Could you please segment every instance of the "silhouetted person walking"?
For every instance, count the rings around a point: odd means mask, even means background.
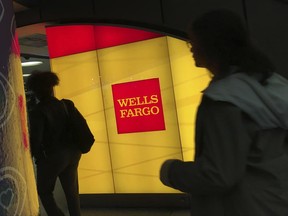
[[[288,126],[288,81],[278,74],[274,73],[274,67],[266,57],[253,46],[248,36],[248,32],[237,15],[227,10],[217,10],[205,14],[192,23],[189,33],[191,49],[196,66],[207,68],[213,75],[212,81],[203,93],[203,97],[197,113],[195,142],[196,148],[195,161],[187,162],[179,160],[168,160],[162,165],[160,175],[161,181],[166,185],[191,194],[191,216],[288,216],[288,157],[287,153],[288,145],[286,138]]]
[[[80,216],[80,210],[78,184],[78,175],[77,170],[79,161],[81,157],[81,152],[73,145],[70,137],[67,133],[68,130],[67,119],[68,118],[62,102],[53,96],[53,87],[59,83],[59,80],[56,74],[48,71],[49,72],[41,72],[33,73],[29,78],[27,82],[27,87],[34,92],[39,102],[33,109],[30,114],[30,135],[32,156],[34,156],[37,168],[37,185],[38,193],[44,208],[49,216],[62,216],[64,215],[57,205],[54,198],[53,193],[57,177],[59,177],[60,181],[66,197],[70,216]]]

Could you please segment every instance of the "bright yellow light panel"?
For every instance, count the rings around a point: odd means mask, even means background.
[[[101,84],[99,74],[98,61],[96,51],[89,52],[51,59],[51,64],[52,70],[58,74],[60,80],[60,84],[55,90],[57,98],[67,98],[72,100],[76,106],[86,119],[95,137],[96,141],[90,152],[87,154],[82,155],[78,171],[79,175],[80,193],[114,193],[113,179],[111,170],[110,155],[107,136],[107,130],[104,112]]]
[[[159,179],[159,170],[162,163],[167,159],[177,159],[192,160],[194,155],[194,135],[195,113],[201,97],[201,92],[207,85],[210,79],[206,70],[197,69],[194,65],[191,55],[184,41],[169,37],[157,38],[73,55],[51,59],[52,70],[59,74],[60,84],[56,90],[56,97],[61,98],[68,98],[73,100],[78,109],[84,114],[95,136],[96,141],[90,153],[82,156],[79,167],[80,193],[84,194],[91,193],[180,193],[163,185]],[[118,134],[117,130],[111,85],[122,83],[143,80],[152,78],[159,78],[166,130],[122,134]]]
[[[192,57],[192,55],[185,41],[177,39],[171,37],[167,37],[170,57],[174,91],[176,102],[180,135],[184,160],[186,161],[190,161],[194,159],[194,154],[195,122],[196,112],[202,96],[202,92],[207,86],[210,81],[210,77],[208,72],[206,69],[200,68],[195,67],[195,63]]]

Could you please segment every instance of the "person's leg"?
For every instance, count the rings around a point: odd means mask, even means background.
[[[78,170],[77,172],[79,162],[81,155],[81,153],[77,151],[78,152],[74,152],[71,156],[71,163],[63,170],[59,176],[60,181],[62,185],[66,198],[70,216],[81,216],[80,205],[79,197],[78,176]]]
[[[57,170],[55,170],[55,167],[50,165],[49,161],[45,160],[37,165],[37,190],[43,206],[48,216],[64,216],[64,213],[60,210],[55,201],[53,193],[57,177]]]

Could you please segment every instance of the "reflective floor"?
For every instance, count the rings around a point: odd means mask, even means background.
[[[130,208],[132,209],[126,208],[116,208],[112,209],[83,209],[82,212],[82,216],[190,216],[189,210],[183,209],[158,209],[152,208],[154,209],[136,208]]]
[[[97,209],[82,209],[81,212],[81,216],[190,216],[190,213],[188,209],[158,209],[152,208],[154,209],[136,208],[121,208],[105,209],[99,208]],[[48,216],[42,208],[41,215],[42,216]],[[69,216],[68,210],[64,209],[65,215],[65,216]]]
[[[117,208],[82,208],[81,211],[81,215],[84,216],[190,216],[189,209],[181,208],[139,208],[141,207],[135,208],[124,208],[121,207]],[[57,203],[60,208],[65,214],[65,216],[69,216],[66,200],[60,184],[58,180],[57,181],[54,193],[55,199]],[[40,207],[40,215],[43,216],[47,216],[47,215],[41,203],[41,201],[39,201]]]

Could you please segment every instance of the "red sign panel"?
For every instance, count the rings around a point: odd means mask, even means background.
[[[126,133],[152,131],[165,130],[165,125],[160,88],[159,79],[154,77],[153,79],[143,80],[112,85],[113,98],[114,102],[114,106],[117,124],[117,129],[119,134]]]

